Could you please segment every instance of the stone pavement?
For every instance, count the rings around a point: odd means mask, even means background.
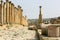
[[[19,27],[12,27],[8,29],[4,30],[1,29],[0,32],[0,40],[37,40],[36,32],[33,30],[28,30],[28,27],[25,27],[21,26]]]

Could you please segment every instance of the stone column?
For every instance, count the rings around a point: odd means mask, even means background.
[[[21,8],[18,4],[19,15],[18,14],[19,18],[19,25],[21,21],[20,22],[21,18]]]
[[[8,25],[9,23],[9,0],[6,0],[6,13],[7,19],[6,17],[7,21],[6,19]]]
[[[15,17],[16,12],[16,8],[14,6],[14,23],[15,25],[15,21],[16,15]]]
[[[15,11],[15,24],[18,24],[18,10],[15,6],[14,10],[15,8],[14,13]]]
[[[40,6],[40,10],[39,19],[39,24],[42,24],[42,15],[41,10],[42,6]]]
[[[3,25],[3,1],[1,0],[0,3],[1,1],[0,8],[0,25]]]
[[[15,25],[16,23],[16,7],[14,7],[15,19]]]
[[[12,10],[11,13],[12,11],[12,24],[14,24],[14,5],[13,2],[11,6]]]
[[[17,7],[17,13],[16,11],[17,15],[17,24],[19,24],[19,11]]]
[[[20,23],[22,26],[22,20],[23,16],[22,12],[23,14],[23,9],[21,9],[20,18]]]
[[[1,11],[1,3],[0,5],[0,26],[2,23],[2,19],[1,14],[2,16]]]
[[[11,7],[11,0],[9,3],[9,21],[10,25],[12,22],[11,21],[11,15],[12,17],[11,13],[12,15],[11,10],[12,12]]]
[[[5,25],[6,23],[6,3],[4,1],[3,10],[3,21]]]
[[[16,7],[14,7],[15,19],[15,25],[16,23]]]

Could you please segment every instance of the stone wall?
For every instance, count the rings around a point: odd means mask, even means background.
[[[60,36],[60,26],[59,28],[59,38]]]
[[[56,35],[56,31],[57,33],[56,27],[54,27],[50,26],[48,29],[48,36],[51,37],[53,36],[54,38]]]
[[[60,33],[60,25],[51,25],[49,26],[48,27],[48,36],[51,37],[59,37]]]
[[[40,36],[40,40],[60,40],[60,37],[56,38],[58,37],[50,37]]]

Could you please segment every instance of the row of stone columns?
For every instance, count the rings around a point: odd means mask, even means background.
[[[1,6],[0,10],[1,8],[0,13],[0,20],[1,18],[0,23],[1,24],[21,24],[22,20],[22,10],[20,6],[19,5],[17,9],[12,2],[11,4],[11,2],[12,1],[6,0],[7,1],[3,3],[1,0],[0,8]]]

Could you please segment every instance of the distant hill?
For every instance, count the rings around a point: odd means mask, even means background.
[[[36,24],[38,23],[38,19],[28,19],[28,23],[31,24],[37,23]],[[48,22],[53,18],[44,18],[43,21],[43,23]],[[58,18],[59,17],[54,17],[54,19]]]
[[[33,22],[38,21],[38,19],[28,19],[28,22]]]
[[[29,26],[30,25],[31,25],[38,22],[38,19],[28,19]]]
[[[30,22],[34,23],[32,22],[38,22],[38,19],[28,19],[29,24]],[[48,21],[52,18],[44,18],[43,21]]]

